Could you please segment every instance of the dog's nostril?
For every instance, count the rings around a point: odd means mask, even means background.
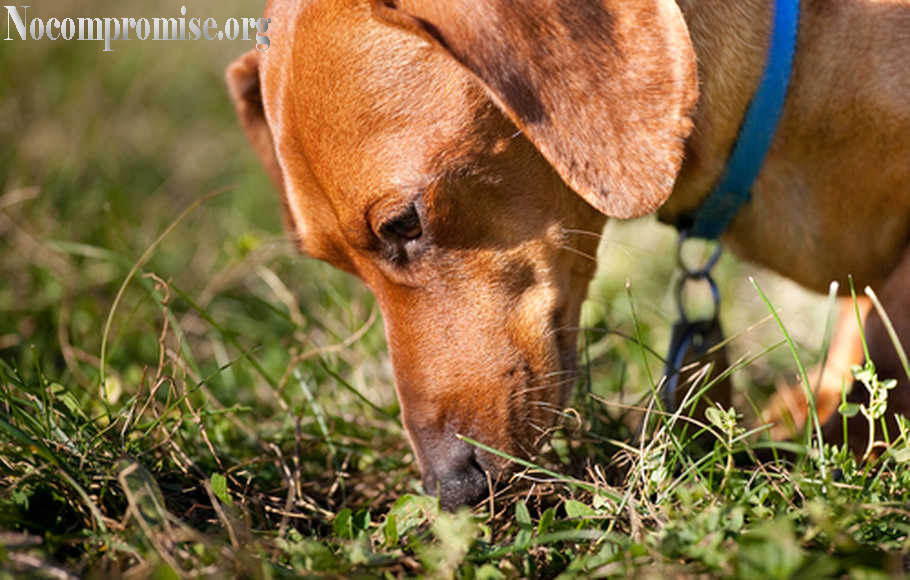
[[[459,453],[456,461],[447,465],[439,465],[436,471],[428,471],[424,479],[424,483],[427,493],[439,496],[441,506],[445,509],[451,511],[463,505],[473,505],[488,495],[489,489],[487,474],[470,448],[467,453]],[[459,441],[459,445],[468,445]]]

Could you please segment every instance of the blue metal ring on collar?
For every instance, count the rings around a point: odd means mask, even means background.
[[[711,272],[719,260],[723,252],[723,246],[718,242],[710,256],[703,265],[697,268],[692,268],[687,264],[683,254],[683,249],[689,239],[693,239],[685,230],[679,233],[677,244],[677,266],[683,276],[691,278],[703,277]]]

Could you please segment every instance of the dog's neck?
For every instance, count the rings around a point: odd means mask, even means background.
[[[660,219],[673,224],[680,215],[697,207],[710,191],[722,172],[738,134],[747,107],[760,82],[773,24],[773,4],[764,0],[677,0],[685,17],[698,61],[699,88],[700,92],[698,104],[693,116],[694,130],[686,145],[686,156],[672,195],[660,211]]]

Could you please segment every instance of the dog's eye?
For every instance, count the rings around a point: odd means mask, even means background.
[[[405,211],[382,224],[380,228],[380,235],[385,239],[391,241],[408,241],[418,239],[422,234],[422,228],[419,216],[415,206],[411,205]]]

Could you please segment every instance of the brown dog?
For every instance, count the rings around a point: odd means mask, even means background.
[[[403,415],[429,492],[438,492],[447,507],[475,500],[487,491],[487,475],[501,472],[501,462],[455,438],[461,433],[512,454],[527,455],[565,401],[576,362],[576,324],[593,268],[596,237],[577,233],[600,231],[607,217],[630,218],[658,210],[666,222],[698,205],[720,175],[764,66],[773,3],[761,0],[306,0],[269,1],[271,49],[242,56],[227,73],[242,124],[284,197],[289,225],[304,252],[357,275],[374,291],[383,312]],[[819,291],[852,273],[858,285],[875,287],[908,347],[910,333],[910,0],[804,0],[792,83],[784,115],[752,196],[722,239],[739,254]],[[891,410],[910,414],[910,387],[880,320],[872,313],[865,329],[880,375],[904,380],[891,397]],[[837,437],[841,420],[835,416],[827,435]],[[864,438],[862,424],[850,428]]]

